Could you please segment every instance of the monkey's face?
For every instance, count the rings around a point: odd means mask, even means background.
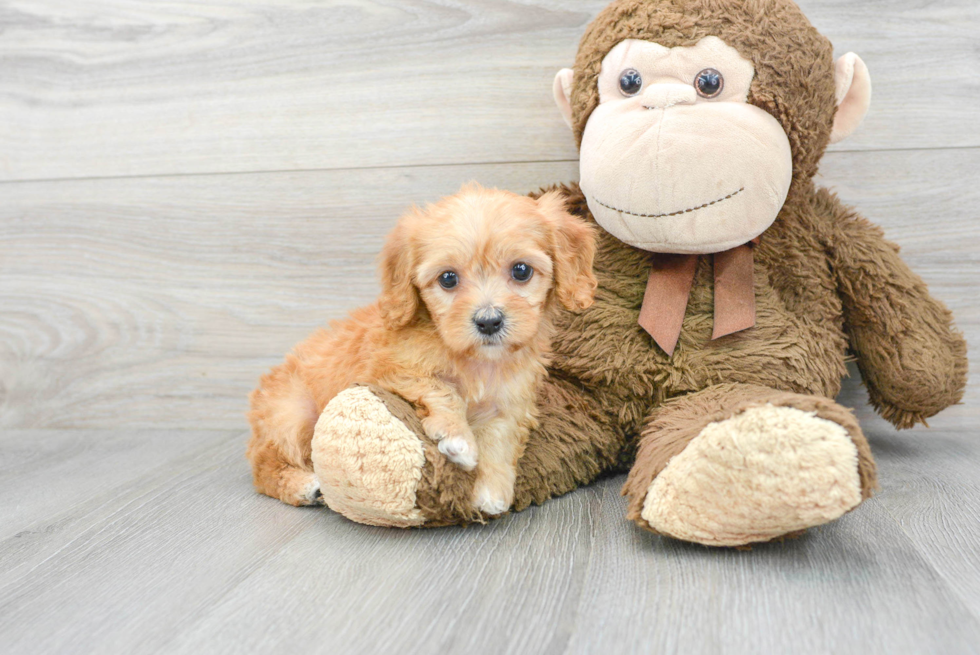
[[[598,80],[599,103],[588,119],[581,141],[581,186],[593,215],[601,226],[624,242],[647,251],[691,254],[718,252],[744,244],[764,232],[776,218],[786,198],[792,178],[792,156],[789,140],[778,122],[768,113],[746,101],[755,72],[753,65],[718,37],[708,36],[692,47],[667,48],[652,42],[632,39],[619,43],[603,59]]]

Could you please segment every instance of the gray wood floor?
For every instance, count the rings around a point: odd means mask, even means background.
[[[374,257],[386,232],[409,203],[436,199],[471,179],[519,191],[578,177],[574,142],[549,100],[552,74],[572,62],[581,31],[606,0],[280,0],[207,0],[190,4],[141,0],[0,0],[0,653],[284,652],[693,653],[978,653],[980,641],[980,387],[974,372],[964,402],[917,429],[898,433],[872,414],[855,372],[839,400],[857,409],[879,462],[883,490],[855,512],[800,539],[743,551],[710,550],[654,537],[623,521],[622,478],[612,478],[488,526],[396,532],[353,524],[326,510],[290,508],[253,493],[244,457],[246,396],[260,375],[310,330],[375,296]],[[823,182],[885,229],[911,264],[953,309],[977,359],[980,330],[980,5],[974,0],[806,0],[800,3],[841,54],[853,49],[867,61],[875,85],[872,113],[854,137],[831,149],[822,166]]]

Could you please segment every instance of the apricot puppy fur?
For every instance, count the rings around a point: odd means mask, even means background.
[[[591,268],[595,251],[593,228],[566,212],[558,191],[535,199],[469,184],[458,193],[422,210],[413,207],[399,222],[385,244],[381,258],[382,295],[378,301],[313,334],[264,377],[250,397],[252,437],[247,449],[257,490],[295,506],[317,503],[321,494],[311,460],[311,442],[316,421],[329,400],[355,382],[375,384],[405,398],[417,407],[426,433],[448,459],[467,470],[477,469],[472,501],[476,508],[492,516],[507,511],[513,502],[516,463],[523,452],[529,431],[535,424],[536,387],[545,375],[552,335],[552,314],[557,301],[573,312],[590,307],[597,284]]]

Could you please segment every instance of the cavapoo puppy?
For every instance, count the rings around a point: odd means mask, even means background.
[[[559,192],[546,193],[537,200],[472,184],[424,210],[413,208],[400,220],[385,244],[381,258],[382,293],[378,302],[355,311],[300,343],[281,365],[266,374],[250,397],[252,436],[248,449],[257,490],[293,505],[313,504],[321,496],[311,461],[311,441],[317,419],[329,400],[354,383],[372,383],[403,397],[417,407],[426,433],[448,459],[467,470],[477,469],[473,505],[490,516],[507,512],[513,501],[516,465],[535,420],[536,388],[546,372],[552,334],[552,314],[557,302],[573,312],[590,307],[597,284],[591,269],[595,252],[593,228],[565,211]]]

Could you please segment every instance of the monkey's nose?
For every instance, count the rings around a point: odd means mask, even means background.
[[[489,308],[481,311],[474,315],[473,321],[480,333],[487,336],[493,335],[502,329],[504,322],[504,315],[499,309],[493,308]]]
[[[642,93],[641,100],[642,105],[649,109],[662,109],[681,104],[694,104],[697,98],[697,93],[693,86],[676,83],[653,83]]]

